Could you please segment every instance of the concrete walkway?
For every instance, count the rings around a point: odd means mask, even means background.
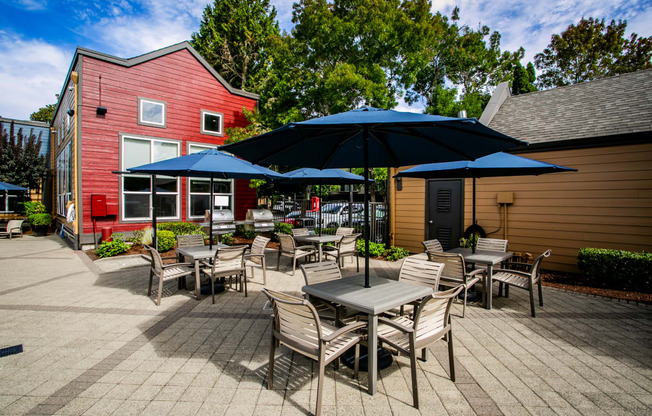
[[[317,385],[315,364],[282,348],[278,355],[274,389],[268,390],[265,384],[269,338],[269,311],[263,311],[262,276],[259,270],[249,286],[249,297],[231,290],[219,296],[214,306],[209,297],[197,302],[188,291],[177,291],[175,282],[166,283],[160,308],[146,295],[148,275],[146,266],[124,263],[123,268],[108,272],[89,261],[83,253],[73,251],[57,236],[25,238],[0,241],[0,348],[23,344],[24,352],[0,357],[0,414],[125,415],[299,415],[314,413]],[[353,381],[350,369],[326,370],[323,415],[409,415],[413,414],[488,415],[652,415],[652,308],[544,288],[544,308],[537,308],[537,318],[530,318],[528,293],[513,288],[509,299],[494,298],[494,309],[488,312],[477,305],[468,305],[466,318],[460,318],[461,303],[455,303],[453,316],[457,382],[449,381],[445,343],[433,347],[428,362],[418,361],[421,411],[412,408],[409,360],[402,356],[380,374],[378,393],[372,397],[366,393],[366,374]],[[274,289],[299,294],[303,279],[300,272],[291,277],[284,258],[280,273],[275,271],[276,252],[269,250],[268,285]],[[374,273],[397,277],[399,264],[373,262]],[[345,274],[353,274],[356,269],[347,262]]]

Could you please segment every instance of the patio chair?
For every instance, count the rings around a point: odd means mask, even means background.
[[[181,263],[163,264],[163,259],[176,259],[176,257],[161,257],[160,253],[153,247],[145,245],[145,249],[150,253],[151,259],[150,277],[149,280],[148,297],[151,296],[153,280],[154,275],[159,279],[157,305],[160,306],[163,287],[163,283],[167,281],[183,278],[194,273],[191,263]]]
[[[413,404],[415,408],[419,409],[416,357],[417,351],[421,349],[423,362],[427,359],[427,347],[444,338],[448,345],[450,374],[451,380],[455,381],[453,341],[450,312],[452,301],[464,287],[460,285],[454,288],[428,296],[421,301],[415,311],[413,319],[401,316],[390,319],[383,317],[379,318],[378,336],[379,342],[387,344],[410,357],[413,395]]]
[[[341,227],[337,228],[335,235],[341,236],[353,234],[354,230],[354,228],[350,227]]]
[[[503,268],[493,270],[492,280],[505,284],[505,297],[509,296],[509,285],[523,289],[528,290],[530,295],[531,313],[532,317],[535,317],[534,290],[534,285],[538,286],[539,305],[543,308],[542,285],[540,275],[540,266],[543,259],[551,256],[551,250],[547,250],[535,259],[533,264],[509,262],[505,263],[505,267],[515,266],[521,268],[528,268],[529,271],[507,269]]]
[[[406,257],[404,259],[399,272],[399,276],[398,280],[405,283],[432,288],[434,292],[438,291],[440,278],[444,268],[444,264],[434,262],[423,259],[412,257]],[[416,301],[409,304],[416,307],[421,301]],[[403,315],[404,311],[404,304],[400,308],[400,315]]]
[[[271,238],[264,237],[259,235],[255,237],[249,250],[245,255],[245,267],[251,267],[252,273],[251,277],[254,278],[254,268],[259,266],[262,270],[263,278],[263,284],[266,284],[266,272],[265,249]]]
[[[332,261],[326,261],[322,262],[319,262],[301,265],[300,268],[303,274],[306,285],[315,284],[343,278],[342,277],[341,271],[336,262]],[[341,313],[343,308],[342,306],[319,298],[308,298],[318,310],[319,313],[325,308],[334,314],[334,321],[335,325],[339,325]]]
[[[508,240],[489,238],[478,238],[476,245],[476,250],[481,250],[501,252],[507,252]]]
[[[303,258],[316,255],[316,248],[312,245],[296,246],[293,236],[285,234],[279,234],[278,236],[280,244],[279,246],[278,253],[277,270],[279,270],[281,256],[285,256],[292,257],[292,276],[295,272],[297,260]]]
[[[361,234],[357,233],[356,234],[344,235],[340,241],[334,244],[336,246],[323,246],[323,253],[326,258],[332,256],[342,268],[344,257],[355,257],[358,273],[360,270],[359,263],[360,259],[357,248],[357,240],[360,238]]]
[[[242,286],[244,285],[245,298],[248,296],[247,289],[245,258],[244,254],[247,246],[242,245],[238,246],[232,246],[218,249],[215,254],[212,264],[204,261],[202,263],[204,267],[200,271],[207,276],[210,280],[212,299],[212,303],[215,303],[214,283],[217,278],[225,278],[229,276],[230,284],[234,276],[236,281],[236,290],[239,281],[240,285],[239,291],[242,292]]]
[[[310,235],[309,230],[306,228],[293,228],[292,231],[292,235],[293,237],[302,236],[306,236]]]
[[[455,253],[429,253],[429,260],[438,263],[444,263],[444,268],[440,278],[439,285],[446,287],[456,287],[461,284],[464,290],[463,309],[462,317],[465,317],[465,312],[467,300],[468,289],[480,281],[482,282],[483,288],[483,297],[486,292],[484,285],[485,280],[482,275],[487,271],[480,269],[467,272],[464,258],[461,254]]]
[[[176,235],[177,244],[177,248],[204,246],[204,237],[200,234],[194,235]],[[177,253],[177,261],[181,262],[185,260],[182,255]]]
[[[23,238],[22,226],[25,220],[9,220],[6,226],[5,231],[0,231],[0,236],[8,236],[11,240],[15,233],[16,234]]]
[[[424,247],[424,251],[427,253],[434,252],[443,252],[444,250],[441,244],[438,240],[439,239],[430,239],[432,240],[427,240],[421,242]]]
[[[318,362],[318,373],[316,415],[321,415],[325,367],[339,358],[346,351],[355,345],[354,377],[358,378],[359,350],[360,342],[364,336],[353,332],[366,326],[366,322],[356,322],[341,328],[322,323],[313,305],[307,300],[264,288],[263,291],[268,297],[272,303],[274,312],[270,346],[267,388],[272,389],[273,383],[276,344],[283,345],[296,352]]]

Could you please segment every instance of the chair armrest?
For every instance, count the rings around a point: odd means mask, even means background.
[[[467,277],[469,278],[473,277],[477,274],[482,274],[486,273],[486,270],[484,269],[476,269],[469,273],[467,273]],[[496,270],[497,269],[493,269],[494,273]]]
[[[295,250],[313,250],[316,248],[312,245],[306,245],[302,246],[295,246]]]
[[[532,275],[531,273],[518,270],[506,269],[494,269],[493,272],[496,273],[501,272],[513,274],[528,278]]]
[[[344,334],[344,333],[351,332],[357,329],[367,326],[367,322],[357,322],[353,323],[338,329],[338,330],[326,336],[322,337],[322,341],[327,343],[332,341]]]
[[[212,268],[213,264],[207,261],[203,260],[199,263],[200,267],[207,267]]]
[[[178,258],[175,256],[169,256],[167,257],[161,257],[161,260],[165,260],[176,259]]]
[[[7,231],[9,232],[21,232],[21,227],[12,227],[12,228]]]
[[[386,324],[404,333],[413,333],[414,329],[400,324],[393,321],[389,319],[383,317],[379,317],[378,319],[380,324],[381,323]]]
[[[164,264],[162,265],[162,269],[164,269],[172,267],[185,266],[191,267],[194,265],[191,263],[184,262],[182,263]]]
[[[506,262],[502,263],[502,265],[507,268],[510,266],[515,266],[526,267],[529,269],[531,269],[532,265],[531,263],[517,262]]]
[[[245,257],[250,257],[248,258],[254,257],[258,257],[262,258],[265,257],[265,254],[257,254],[247,253],[246,252]]]

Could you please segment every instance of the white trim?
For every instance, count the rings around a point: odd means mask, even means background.
[[[141,125],[156,127],[161,128],[166,128],[166,124],[167,120],[166,116],[167,108],[167,104],[165,101],[161,101],[142,97],[138,97],[138,124]],[[158,122],[148,121],[143,119],[143,111],[142,111],[144,103],[147,103],[161,106],[162,110],[162,122]]]
[[[202,109],[200,110],[201,116],[201,128],[200,130],[201,134],[216,136],[222,137],[224,129],[224,117],[223,113],[218,112],[209,110]],[[220,120],[219,127],[219,132],[214,131],[206,129],[205,122],[205,116],[207,115],[218,116]]]

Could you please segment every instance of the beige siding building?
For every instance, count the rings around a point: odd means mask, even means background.
[[[550,163],[576,168],[579,172],[531,176],[477,179],[477,221],[489,237],[509,239],[509,251],[538,254],[548,248],[552,249],[552,256],[545,264],[544,268],[562,271],[577,272],[577,254],[581,247],[611,248],[638,251],[652,251],[652,69],[575,85],[511,97],[507,83],[498,86],[480,121],[501,132],[530,143],[527,148],[515,149],[513,153]],[[422,251],[420,240],[434,238],[428,224],[438,218],[436,203],[428,189],[433,189],[426,180],[403,178],[401,191],[396,190],[396,181],[391,181],[390,196],[393,212],[390,226],[394,245],[416,252]],[[451,224],[462,231],[471,225],[472,179],[466,179],[462,199],[463,215],[458,224]],[[513,203],[503,204],[498,203],[513,198]]]

